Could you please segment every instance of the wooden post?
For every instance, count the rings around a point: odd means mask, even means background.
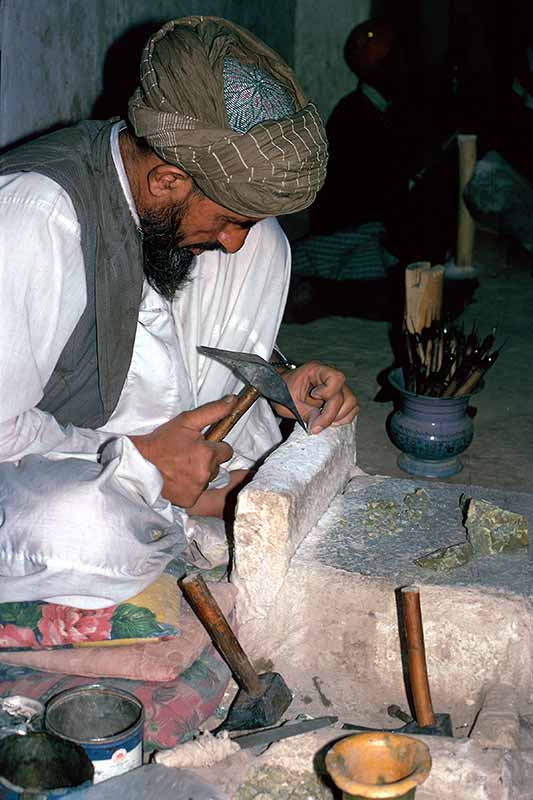
[[[463,195],[464,190],[473,175],[477,159],[477,135],[459,134],[458,137],[459,180],[458,217],[456,253],[455,263],[457,267],[471,270],[473,266],[473,254],[475,234],[475,223],[464,202]]]

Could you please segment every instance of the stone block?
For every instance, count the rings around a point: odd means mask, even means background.
[[[266,460],[253,480],[239,493],[234,530],[234,568],[231,580],[239,587],[238,611],[241,629],[251,619],[265,617],[283,583],[292,557],[305,536],[326,510],[335,496],[342,492],[349,480],[356,472],[355,423],[336,428],[328,428],[318,435],[310,436],[299,428]]]
[[[247,638],[255,654],[270,660],[304,704],[303,710],[311,714],[342,713],[347,721],[364,725],[394,727],[387,715],[387,705],[396,704],[405,709],[407,700],[402,663],[395,589],[404,582],[373,576],[360,575],[314,563],[302,558],[300,550],[294,559],[268,619]],[[461,587],[425,585],[420,592],[430,686],[435,711],[450,714],[459,736],[471,728],[487,687],[501,681],[513,686],[517,703],[526,704],[531,690],[531,630],[533,621],[527,599]]]
[[[520,733],[519,702],[516,687],[505,683],[497,683],[490,686],[485,690],[480,711],[470,737],[484,747],[497,748],[509,750],[518,750],[520,746]]]

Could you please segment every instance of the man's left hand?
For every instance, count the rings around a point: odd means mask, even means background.
[[[357,398],[347,384],[344,374],[336,369],[316,361],[312,361],[281,375],[287,386],[299,413],[306,422],[311,433],[315,434],[320,432],[328,426],[338,426],[349,423],[354,419],[358,412],[358,405]],[[284,407],[277,404],[272,404],[277,414],[284,417],[293,418],[292,413]]]

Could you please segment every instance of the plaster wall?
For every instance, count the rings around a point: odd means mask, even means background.
[[[91,116],[96,102],[101,95],[109,47],[126,34],[148,25],[152,28],[168,19],[194,14],[210,14],[226,17],[250,29],[293,64],[293,34],[296,3],[292,0],[256,0],[252,3],[244,0],[89,0],[0,0],[0,147],[4,147],[21,139],[57,126]]]
[[[325,121],[341,97],[356,88],[357,80],[344,61],[343,52],[345,42],[352,28],[379,10],[379,4],[370,0],[334,0],[330,2],[311,0],[298,0],[296,7],[294,50],[295,70],[307,94],[316,104]]]
[[[137,63],[131,50],[137,50],[149,31],[168,19],[191,14],[212,14],[226,17],[249,28],[276,50],[293,66],[306,91],[326,118],[340,98],[355,87],[355,79],[344,62],[342,51],[346,37],[353,26],[379,10],[379,0],[336,0],[329,2],[309,0],[206,0],[59,0],[0,0],[0,148],[54,127],[96,115],[95,108],[105,86],[114,80],[118,87],[123,81],[109,57],[119,41],[126,43],[120,54],[131,61],[133,72]]]

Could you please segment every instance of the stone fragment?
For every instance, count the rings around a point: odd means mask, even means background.
[[[380,535],[392,535],[400,531],[400,506],[393,500],[376,500],[368,502],[364,519],[364,524],[365,530],[370,538],[375,538]]]
[[[505,510],[483,500],[468,499],[462,506],[466,511],[466,518],[464,524],[467,531],[467,539],[471,544],[475,555],[491,555],[506,552],[512,552],[528,545],[528,526],[526,516]]]
[[[437,572],[446,572],[466,564],[472,559],[474,554],[472,546],[469,542],[465,542],[452,545],[432,552],[414,561],[417,566]]]
[[[429,509],[429,494],[422,488],[416,488],[414,492],[406,494],[403,501],[405,506],[407,518],[413,521],[421,521]]]

